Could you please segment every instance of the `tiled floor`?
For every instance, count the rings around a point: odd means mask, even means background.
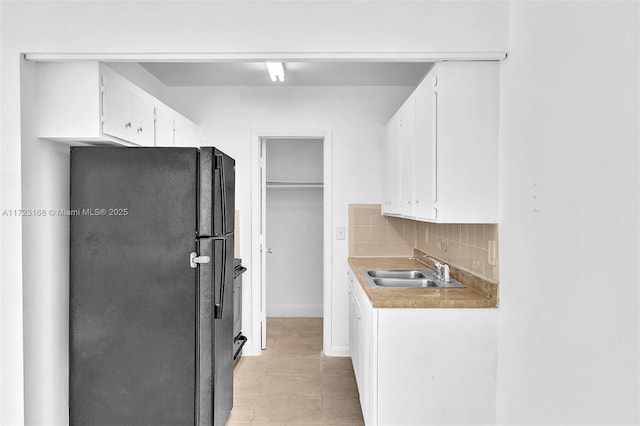
[[[227,425],[332,425],[364,425],[350,357],[326,357],[322,355],[322,318],[267,318],[267,335],[268,349],[259,357],[243,357],[234,372],[234,407]]]

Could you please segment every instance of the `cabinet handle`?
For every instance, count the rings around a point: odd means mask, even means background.
[[[143,127],[139,127],[137,130],[138,133],[142,133],[143,131]]]
[[[415,200],[415,205],[418,206],[419,206],[419,200]]]
[[[133,125],[132,124],[131,122],[127,122],[125,125],[125,128],[129,128]]]

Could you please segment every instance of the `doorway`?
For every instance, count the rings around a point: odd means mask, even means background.
[[[266,137],[260,139],[261,173],[261,208],[262,272],[262,324],[261,347],[265,350],[267,346],[266,317],[304,317],[323,318],[324,260],[324,142],[323,138],[302,137]]]

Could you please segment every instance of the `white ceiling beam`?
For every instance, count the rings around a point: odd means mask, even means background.
[[[26,53],[24,58],[30,61],[43,62],[88,61],[117,62],[164,62],[187,63],[224,62],[259,62],[268,61],[291,62],[429,62],[456,61],[498,61],[506,59],[508,52],[494,51],[484,52],[318,52],[314,53],[300,52],[247,53],[243,52],[195,53],[35,53]]]

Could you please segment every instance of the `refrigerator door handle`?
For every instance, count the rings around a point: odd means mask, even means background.
[[[224,302],[224,295],[226,284],[226,265],[223,265],[221,273],[221,279],[219,297],[218,303],[214,303],[214,319],[222,319],[222,314]],[[222,255],[223,263],[226,262],[226,244],[223,243],[222,248]]]
[[[222,209],[222,235],[226,234],[230,231],[226,229],[227,217],[226,189],[226,185],[224,167],[224,159],[222,155],[216,153],[216,165],[220,172],[220,185],[221,189]]]
[[[193,268],[197,268],[198,263],[199,264],[210,263],[210,257],[208,256],[197,256],[197,252],[191,252],[190,255],[190,267]]]

